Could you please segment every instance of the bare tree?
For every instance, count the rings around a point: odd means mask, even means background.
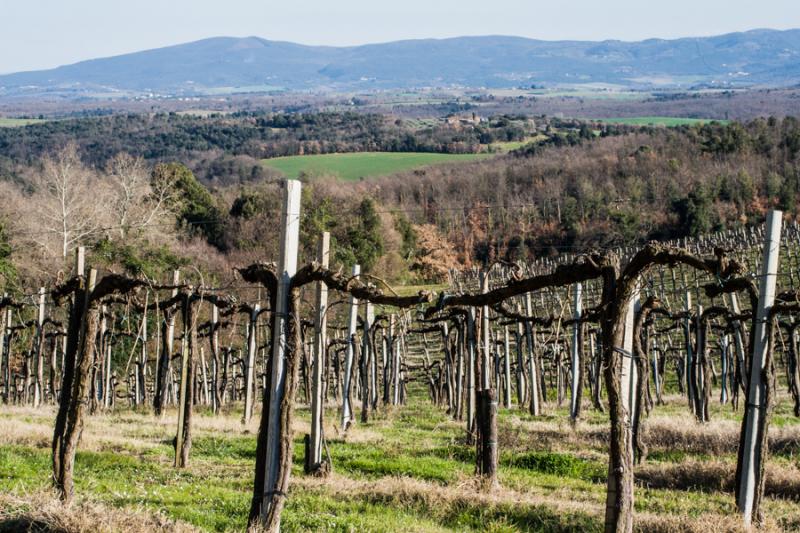
[[[102,225],[101,210],[105,208],[104,201],[105,193],[104,189],[91,170],[87,169],[81,162],[75,145],[71,143],[59,151],[43,160],[43,172],[34,179],[35,191],[32,198],[39,211],[35,228],[30,234],[35,242],[52,253],[58,251],[64,259],[74,245],[97,233]]]
[[[106,170],[113,187],[114,222],[122,239],[127,238],[132,230],[140,230],[157,223],[163,215],[168,212],[174,196],[174,180],[161,178],[150,180],[150,172],[144,160],[139,157],[133,157],[127,153],[121,152],[111,159]]]

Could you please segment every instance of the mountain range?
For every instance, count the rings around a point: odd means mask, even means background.
[[[0,95],[58,93],[104,95],[130,95],[154,93],[164,95],[206,95],[239,92],[368,90],[463,87],[498,89],[510,87],[590,85],[635,88],[682,88],[764,86],[788,86],[800,84],[800,30],[756,30],[711,37],[672,39],[652,39],[636,42],[546,41],[504,36],[488,36],[411,40],[347,47],[313,46],[255,38],[216,37],[179,45],[75,63],[49,70],[0,75]]]

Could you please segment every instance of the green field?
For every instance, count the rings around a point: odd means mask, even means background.
[[[38,119],[28,119],[12,118],[0,117],[0,127],[17,127],[44,122],[44,120]]]
[[[292,178],[298,177],[302,173],[312,176],[331,175],[347,181],[388,175],[398,172],[437,164],[472,161],[492,156],[489,154],[459,154],[415,153],[366,152],[356,153],[292,156],[262,160],[264,164],[279,171],[287,177]]]
[[[699,124],[710,122],[716,122],[725,123],[728,121],[722,120],[716,120],[674,117],[666,117],[646,116],[644,117],[624,117],[596,119],[599,121],[612,124],[639,125],[643,126],[650,125],[661,125],[669,127]]]

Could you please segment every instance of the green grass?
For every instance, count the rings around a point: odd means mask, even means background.
[[[540,134],[521,141],[513,141],[493,143],[490,147],[495,153],[506,153],[543,140],[548,136]]]
[[[647,125],[672,127],[684,125],[692,125],[713,122],[727,123],[729,121],[721,120],[699,119],[691,118],[669,117],[647,116],[643,117],[624,117],[596,119],[599,121],[611,124],[619,124],[643,126]]]
[[[500,456],[498,476],[501,488],[496,498],[482,499],[474,484],[475,447],[464,442],[464,422],[456,421],[428,401],[423,383],[411,384],[409,404],[400,408],[380,408],[366,424],[357,423],[345,436],[330,430],[328,444],[333,463],[333,476],[326,481],[313,481],[302,474],[302,435],[309,420],[308,408],[298,408],[294,446],[292,484],[282,522],[284,531],[415,531],[424,532],[601,531],[605,498],[606,452],[604,440],[584,440],[567,421],[567,408],[547,403],[543,416],[532,418],[525,410],[500,408],[498,416]],[[172,467],[173,412],[168,413],[166,425],[148,414],[126,410],[89,420],[85,433],[88,439],[75,459],[76,498],[120,509],[141,509],[189,523],[205,531],[241,531],[245,528],[253,484],[256,438],[252,428],[211,425],[211,417],[198,408],[189,468],[180,471]],[[48,434],[53,412],[14,411],[13,407],[0,414],[1,421],[17,420],[39,430],[10,441],[0,434],[0,493],[20,496],[45,493],[50,485],[50,454]],[[693,518],[713,514],[724,515],[736,512],[733,495],[705,489],[673,490],[636,487],[636,512]],[[648,465],[703,459],[710,456],[669,448],[652,449]],[[768,517],[784,517],[793,525],[800,515],[789,500],[768,498],[765,504]],[[587,407],[578,429],[593,431],[608,428],[607,416]],[[685,401],[677,398],[654,413],[687,420]],[[782,401],[775,415],[787,416],[786,425],[798,422],[788,419],[789,403]],[[338,422],[336,408],[329,406],[326,431]],[[731,408],[713,404],[715,420]],[[0,499],[0,516],[13,516],[16,510],[4,507]],[[228,415],[232,421],[240,418],[238,406]],[[574,507],[559,507],[560,503],[573,503]]]
[[[38,119],[28,119],[12,118],[0,117],[0,127],[20,127],[44,122],[44,120]]]
[[[491,154],[461,154],[373,152],[349,153],[281,157],[263,160],[265,165],[279,171],[287,177],[296,178],[302,173],[311,176],[319,176],[328,175],[337,177],[343,180],[350,181],[388,175],[399,172],[437,164],[466,162],[491,157]]]

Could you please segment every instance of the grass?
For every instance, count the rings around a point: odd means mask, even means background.
[[[672,127],[686,125],[692,125],[713,122],[727,123],[729,121],[723,120],[718,120],[674,117],[645,116],[643,117],[624,117],[596,119],[599,121],[612,124],[620,124],[642,126],[661,126]]]
[[[351,153],[293,156],[282,157],[263,160],[263,164],[279,171],[287,177],[296,178],[302,173],[313,177],[320,176],[334,176],[345,181],[352,181],[388,175],[399,172],[439,164],[465,162],[490,157],[492,154],[462,154],[373,152]]]
[[[44,120],[38,119],[30,119],[12,118],[0,117],[0,127],[20,127],[44,122]]]
[[[518,149],[533,143],[538,142],[547,138],[548,136],[541,134],[524,139],[521,141],[513,141],[493,143],[490,147],[495,153],[507,153]]]
[[[587,406],[583,419],[574,427],[568,422],[566,408],[548,404],[542,417],[532,418],[524,409],[499,409],[500,489],[484,492],[473,476],[475,447],[464,444],[464,423],[452,420],[443,410],[430,404],[421,386],[413,389],[408,406],[380,409],[367,424],[356,424],[345,436],[338,432],[334,405],[329,407],[325,430],[335,471],[326,480],[302,475],[302,435],[308,431],[308,409],[300,406],[294,428],[294,463],[290,493],[283,519],[283,531],[413,531],[422,532],[601,531],[605,496],[607,419]],[[241,426],[239,405],[217,418],[198,408],[189,468],[179,471],[172,468],[172,445],[176,413],[157,419],[144,412],[122,411],[89,417],[76,461],[76,496],[79,503],[65,510],[59,507],[50,491],[50,438],[53,410],[8,406],[0,414],[0,531],[25,530],[35,524],[66,531],[114,530],[137,531],[243,531],[251,497],[258,416],[247,426]],[[712,422],[702,426],[691,421],[681,397],[669,395],[650,418],[645,436],[651,455],[637,470],[636,509],[638,531],[736,531],[738,526],[730,480],[735,461],[736,414],[727,407],[712,404]],[[765,508],[772,530],[800,528],[800,465],[797,461],[800,423],[787,417],[790,402],[783,400],[775,415],[787,418],[782,428],[771,428],[771,443],[776,453],[770,458]]]

